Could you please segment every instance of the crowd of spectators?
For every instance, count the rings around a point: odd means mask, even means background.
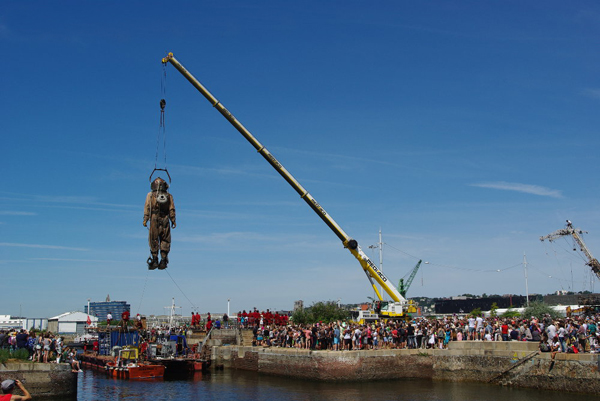
[[[194,329],[200,329],[208,332],[213,328],[217,329],[228,328],[235,324],[235,325],[245,329],[252,328],[256,325],[261,327],[274,325],[277,326],[287,325],[289,321],[289,315],[277,312],[273,313],[268,309],[265,311],[259,311],[256,307],[248,311],[244,310],[237,313],[237,317],[230,318],[226,313],[219,317],[213,318],[209,312],[204,320],[199,313],[192,312],[190,326]]]
[[[450,341],[528,341],[538,343],[541,352],[567,352],[571,353],[588,352],[595,353],[600,351],[600,333],[596,327],[600,315],[593,316],[553,319],[549,316],[525,318],[513,318],[470,316],[461,317],[454,316],[437,319],[419,318],[407,322],[401,321],[376,322],[360,325],[345,321],[299,325],[288,322],[284,324],[255,322],[250,326],[254,335],[253,345],[302,348],[317,350],[409,349],[447,349]]]
[[[374,322],[360,325],[347,321],[339,321],[334,323],[294,324],[288,315],[253,309],[237,312],[237,319],[233,319],[240,328],[253,330],[253,345],[302,348],[317,350],[405,349],[434,349],[447,349],[450,341],[528,341],[538,343],[541,352],[563,352],[576,353],[583,352],[600,353],[600,331],[597,326],[600,315],[580,316],[554,319],[549,316],[522,318],[487,317],[470,315],[462,316],[454,315],[436,319],[428,318],[416,318],[410,321],[402,321]],[[213,320],[209,312],[206,320],[201,320],[199,314],[192,316],[192,328],[209,331],[213,328],[229,327],[231,321],[227,315]]]
[[[286,314],[281,314],[277,312],[273,313],[268,309],[265,311],[260,311],[256,308],[254,308],[247,313],[245,309],[237,314],[237,320],[240,324],[242,328],[250,328],[256,326],[268,326],[272,325],[277,326],[283,326],[288,324],[289,320],[289,316]]]
[[[452,341],[528,341],[538,343],[541,352],[600,353],[600,331],[597,326],[600,314],[553,319],[549,316],[522,318],[487,317],[477,316],[449,316],[441,318],[416,318],[409,321],[378,321],[365,324],[358,324],[348,321],[338,321],[330,323],[296,324],[283,314],[254,310],[250,312],[242,311],[233,320],[223,314],[214,320],[209,313],[203,321],[199,315],[193,315],[191,324],[185,324],[176,330],[167,326],[149,328],[145,334],[146,340],[153,342],[167,340],[175,335],[182,339],[194,329],[207,330],[235,326],[252,331],[254,346],[343,351],[389,349],[447,349]],[[66,347],[62,337],[46,333],[23,330],[6,331],[0,329],[0,348],[16,351],[20,349],[26,349],[31,361],[39,363],[69,363],[74,371],[80,371],[76,350]],[[97,352],[97,341],[89,349]]]
[[[26,350],[29,355],[28,359],[34,362],[41,363],[69,363],[73,371],[77,372],[81,371],[79,362],[77,358],[77,351],[70,347],[65,346],[62,336],[55,336],[50,332],[43,333],[21,329],[19,330],[0,330],[0,349],[7,349],[11,352],[15,352],[19,350]]]

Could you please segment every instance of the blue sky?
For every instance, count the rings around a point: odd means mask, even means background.
[[[159,141],[159,168],[167,160],[178,217],[167,271],[147,271],[147,231],[142,225],[143,205],[156,159],[163,55],[170,51],[263,143],[378,265],[378,230],[383,232],[383,271],[395,282],[408,274],[419,258],[430,263],[422,267],[407,295],[436,297],[464,294],[525,294],[523,255],[527,255],[529,293],[594,289],[595,279],[570,241],[540,242],[539,237],[563,227],[566,219],[590,233],[584,238],[592,253],[600,254],[598,159],[600,115],[600,5],[596,2],[465,2],[331,1],[318,2],[234,1],[224,2],[6,1],[0,12],[0,41],[4,57],[1,74],[3,126],[4,184],[0,190],[0,267],[3,273],[2,314],[49,317],[107,298],[129,301],[133,313],[162,314],[174,297],[182,312],[226,312],[229,297],[231,312],[251,308],[292,309],[294,300],[360,302],[374,294],[358,262],[297,194],[230,124],[170,65],[166,70],[166,147]]]

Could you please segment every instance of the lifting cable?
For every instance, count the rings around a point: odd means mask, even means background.
[[[160,110],[159,127],[157,135],[155,161],[154,169],[150,175],[149,180],[152,181],[153,174],[157,171],[163,171],[167,174],[170,184],[171,178],[167,168],[166,136],[165,114],[166,100],[166,65],[163,63],[163,70],[161,76],[161,91]],[[160,150],[161,138],[162,140],[162,152],[164,167],[159,169],[158,164]]]
[[[141,309],[143,298],[144,300],[144,296],[147,284],[149,273],[150,270],[147,270],[147,273],[143,288],[141,296],[140,301],[137,312],[139,314]]]
[[[164,270],[169,276],[175,285],[192,306],[193,308],[197,309],[197,307],[188,297],[183,291],[181,288],[175,281],[168,271],[168,269],[164,269]]]

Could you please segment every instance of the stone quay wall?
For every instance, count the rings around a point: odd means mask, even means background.
[[[444,350],[434,349],[342,351],[315,351],[291,348],[270,348],[243,346],[213,346],[212,351],[212,362],[217,366],[296,378],[325,381],[352,381],[385,380],[417,378],[436,380],[484,382],[501,385],[596,394],[600,394],[600,354],[574,354],[558,353],[552,361],[550,353],[539,353],[537,343],[464,341],[450,343],[449,349]]]
[[[70,364],[18,362],[7,362],[4,364],[0,364],[0,382],[9,379],[17,379],[22,381],[25,387],[31,394],[34,399],[41,399],[51,397],[59,397],[65,400],[77,399],[77,373],[73,373]],[[20,390],[16,389],[14,394],[21,395]]]

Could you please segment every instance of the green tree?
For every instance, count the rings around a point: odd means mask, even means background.
[[[295,324],[305,324],[309,323],[310,317],[308,312],[307,309],[298,309],[293,312],[291,319]]]
[[[536,301],[531,303],[530,302],[530,306],[526,308],[523,313],[523,316],[528,317],[535,316],[533,317],[541,318],[547,314],[554,318],[560,318],[560,314],[553,309],[548,305],[542,302]]]
[[[502,314],[501,317],[506,318],[518,317],[522,315],[518,312],[514,310],[511,309],[513,308],[510,308]]]
[[[321,301],[313,304],[309,307],[301,310],[296,310],[292,315],[293,322],[297,324],[308,324],[320,322],[327,323],[339,320],[347,320],[349,317],[349,312],[346,310],[338,307],[336,302],[330,301],[325,302]]]
[[[493,302],[490,309],[490,313],[491,317],[495,317],[497,316],[497,312],[498,306],[496,302]]]
[[[477,308],[473,309],[470,313],[471,315],[475,317],[480,316],[481,316],[482,312],[481,313],[481,308]]]

